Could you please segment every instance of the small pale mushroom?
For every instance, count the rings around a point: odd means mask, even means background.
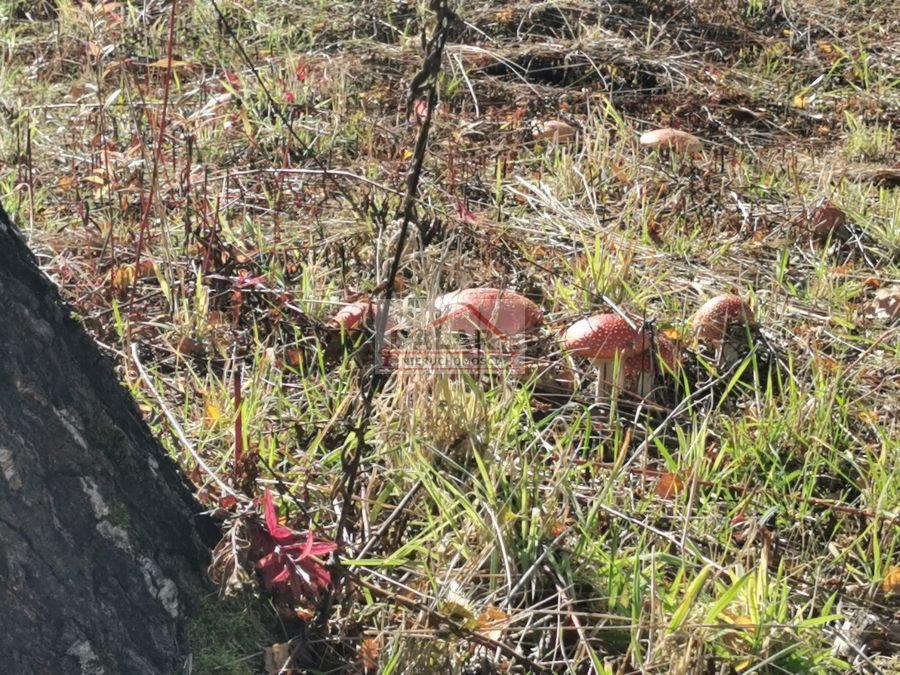
[[[701,152],[703,148],[703,143],[700,138],[682,130],[670,128],[662,128],[646,132],[641,135],[639,143],[643,146],[653,149],[673,149],[679,152],[692,153],[697,152]]]
[[[562,339],[563,349],[574,356],[586,358],[593,365],[599,369],[597,391],[599,395],[612,382],[615,391],[621,390],[625,381],[625,364],[630,358],[641,355],[646,352],[650,344],[650,335],[639,327],[635,328],[627,321],[616,314],[602,313],[580,320],[571,325],[565,332]],[[617,370],[615,366],[617,360],[621,362]]]
[[[737,360],[741,356],[738,348],[741,344],[745,329],[755,323],[752,310],[748,304],[737,295],[723,294],[710,299],[699,308],[692,318],[693,335],[698,343],[715,350],[720,357],[727,363]]]
[[[560,143],[569,143],[574,141],[577,137],[578,129],[564,121],[558,120],[548,120],[538,123],[532,131],[532,135],[535,140],[551,140]]]
[[[525,332],[543,323],[543,315],[541,309],[529,299],[513,291],[494,288],[474,288],[447,293],[437,298],[434,304],[440,315],[433,325],[455,332],[473,334],[478,332],[491,334],[502,339]]]

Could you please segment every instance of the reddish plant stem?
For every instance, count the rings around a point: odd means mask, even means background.
[[[166,129],[167,111],[169,100],[173,66],[174,36],[177,14],[177,0],[171,0],[170,11],[169,29],[167,41],[167,64],[164,76],[164,83],[163,100],[156,146],[154,150],[149,194],[142,205],[142,213],[135,258],[135,269],[139,268],[144,243],[149,226],[149,218],[154,199],[157,195],[157,186],[162,150]],[[135,274],[130,295],[134,296],[139,275]]]

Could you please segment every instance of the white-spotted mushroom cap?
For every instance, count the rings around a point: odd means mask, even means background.
[[[569,326],[563,337],[563,349],[576,356],[580,356],[595,362],[612,361],[617,357],[626,359],[632,356],[640,354],[648,349],[650,343],[649,334],[639,327],[635,329],[623,317],[610,313],[602,313],[580,320]]]
[[[693,316],[692,323],[693,332],[696,339],[702,342],[715,343],[721,342],[728,333],[729,326],[736,324],[745,325],[753,325],[754,319],[751,307],[737,295],[725,294],[714,297],[702,305]]]
[[[701,139],[687,132],[678,129],[668,128],[663,128],[647,132],[641,135],[640,140],[641,145],[647,147],[657,149],[673,149],[680,152],[685,152],[689,153],[702,151],[703,145]]]
[[[627,389],[632,393],[642,397],[649,395],[653,390],[658,376],[670,373],[678,373],[682,366],[679,345],[665,336],[657,336],[655,353],[651,348],[623,359],[623,368],[624,382]],[[661,362],[665,365],[657,364],[655,354]]]
[[[450,331],[469,333],[482,332],[505,338],[527,331],[542,323],[543,317],[541,309],[529,299],[513,291],[494,288],[475,288],[457,291],[445,294],[436,299],[435,306],[441,316],[433,323]]]

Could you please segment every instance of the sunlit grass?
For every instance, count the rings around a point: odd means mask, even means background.
[[[330,607],[320,653],[357,668],[363,639],[379,642],[373,672],[458,672],[467,664],[490,673],[506,660],[464,638],[475,630],[556,672],[844,672],[872,658],[889,670],[898,658],[849,627],[871,615],[891,620],[879,584],[900,561],[896,506],[900,502],[896,325],[864,321],[859,310],[877,291],[900,281],[900,192],[848,170],[893,167],[898,152],[895,122],[878,119],[896,109],[900,88],[884,65],[896,49],[856,39],[868,25],[855,13],[845,38],[815,2],[796,2],[790,25],[777,23],[782,3],[753,1],[725,17],[715,3],[676,3],[681,13],[648,21],[617,3],[611,15],[587,5],[487,7],[465,1],[445,69],[412,230],[394,286],[398,301],[426,304],[441,292],[477,285],[515,288],[540,302],[546,322],[520,346],[545,369],[565,364],[577,374],[574,395],[549,396],[540,378],[492,368],[478,374],[400,370],[378,382],[368,424],[360,424],[373,354],[368,334],[338,335],[325,324],[341,303],[384,289],[399,232],[399,211],[416,125],[405,118],[406,86],[422,61],[418,30],[431,19],[425,3],[305,3],[301,11],[276,2],[220,3],[252,63],[245,64],[208,3],[192,3],[177,11],[176,56],[162,148],[157,149],[169,8],[59,5],[59,20],[27,21],[6,13],[0,97],[11,123],[1,142],[4,203],[29,229],[32,245],[82,319],[112,355],[151,423],[212,509],[233,507],[195,461],[200,456],[222,480],[256,493],[270,487],[291,520],[341,544],[343,568],[386,590],[383,594],[348,580]],[[689,363],[652,402],[612,401],[596,394],[594,368],[562,354],[557,337],[577,317],[615,309],[684,341]],[[728,291],[752,302],[759,325],[736,364],[694,355],[690,317],[705,300]],[[646,152],[636,141],[641,131],[680,125],[706,140],[703,153]],[[847,236],[814,240],[805,219],[826,198],[848,215]],[[580,129],[573,144],[533,139],[532,126],[549,119],[571,119]],[[192,447],[178,438],[131,359],[132,346]],[[343,522],[347,458],[362,451],[349,522]],[[235,433],[255,460],[249,476],[234,470]],[[582,66],[586,74],[578,86],[564,87],[552,75]],[[798,39],[798,25],[829,31],[827,45]],[[134,280],[138,243],[151,271]],[[242,424],[236,430],[235,378],[239,383]],[[719,43],[703,31],[732,26]],[[558,47],[559,59],[527,59]],[[615,64],[598,50],[616,44]],[[410,607],[413,600],[445,620]]]

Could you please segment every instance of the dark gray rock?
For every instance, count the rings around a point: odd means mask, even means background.
[[[203,571],[209,554],[197,535],[199,507],[181,473],[149,431],[129,393],[118,382],[111,364],[71,316],[53,284],[44,276],[4,210],[0,206],[0,673],[174,673],[180,670],[188,652],[187,626],[204,586]]]

